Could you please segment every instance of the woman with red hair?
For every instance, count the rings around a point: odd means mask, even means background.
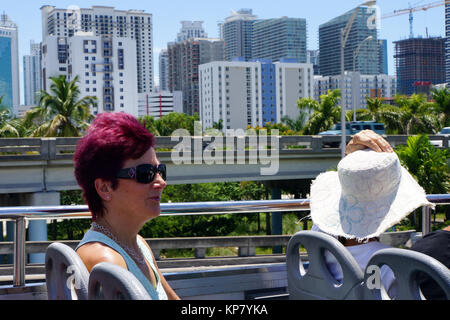
[[[105,113],[98,115],[84,137],[78,142],[74,156],[75,177],[83,192],[83,196],[92,214],[93,224],[75,249],[89,271],[98,263],[105,262],[116,264],[133,273],[143,285],[152,299],[180,299],[164,278],[158,268],[150,247],[138,233],[147,221],[160,215],[161,194],[166,185],[166,167],[158,159],[154,150],[155,138],[133,116],[123,113]],[[372,131],[363,131],[354,137],[347,148],[349,153],[366,146],[379,151],[392,151],[386,141]]]
[[[154,300],[163,299],[180,299],[167,282],[159,270],[151,250],[147,243],[138,233],[146,222],[160,215],[161,192],[166,186],[166,167],[158,160],[154,148],[155,140],[153,135],[147,130],[132,116],[124,113],[105,113],[98,116],[88,130],[87,134],[78,142],[74,156],[75,177],[83,192],[83,196],[92,214],[93,224],[79,244],[76,250],[89,271],[98,263],[105,262],[116,264],[133,273]]]

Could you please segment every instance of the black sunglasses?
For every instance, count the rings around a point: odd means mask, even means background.
[[[147,184],[151,183],[155,178],[157,173],[159,173],[163,180],[166,180],[166,164],[159,164],[157,167],[151,164],[142,164],[132,168],[125,168],[120,170],[117,175],[117,178],[128,179],[135,179],[138,183]]]

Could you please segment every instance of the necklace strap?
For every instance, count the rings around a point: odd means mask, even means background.
[[[91,227],[93,231],[101,232],[102,233],[111,239],[115,242],[126,251],[134,261],[142,265],[146,265],[145,258],[134,249],[120,241],[108,228],[95,222],[92,222]]]

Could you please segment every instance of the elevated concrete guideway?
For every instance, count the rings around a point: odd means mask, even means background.
[[[336,166],[340,159],[340,150],[336,148],[324,148],[323,144],[332,141],[340,141],[340,136],[294,136],[272,137],[268,136],[257,141],[256,150],[249,137],[241,138],[234,137],[226,143],[223,138],[224,148],[214,148],[219,140],[209,137],[189,138],[189,146],[184,145],[184,154],[181,150],[180,144],[182,140],[169,137],[157,137],[157,152],[159,159],[168,166],[168,184],[186,184],[240,181],[259,181],[305,179],[312,179],[322,172]],[[78,138],[26,138],[22,139],[0,139],[0,194],[48,192],[79,189],[73,174],[73,154]],[[388,136],[389,142],[394,145],[406,143],[407,136]],[[435,136],[434,140],[443,140],[443,145],[448,145],[448,138]],[[178,161],[180,157],[185,160],[180,165]],[[265,174],[264,170],[271,172]]]

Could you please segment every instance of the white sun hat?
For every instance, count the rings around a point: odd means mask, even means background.
[[[323,231],[334,236],[339,236],[360,241],[378,236],[389,228],[398,223],[410,213],[421,206],[427,206],[434,209],[435,205],[427,201],[425,192],[406,169],[402,167],[396,153],[382,153],[366,149],[351,153],[339,162],[337,172],[326,172],[319,175],[312,183],[310,195],[310,207],[313,223]]]

